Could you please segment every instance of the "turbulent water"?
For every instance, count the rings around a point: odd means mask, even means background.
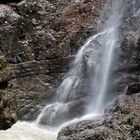
[[[64,124],[63,124],[57,128],[53,129],[50,128],[50,129],[43,126],[39,125],[35,122],[30,123],[28,122],[18,122],[9,129],[5,131],[0,131],[0,140],[57,140],[57,134],[60,129],[61,128],[69,124],[71,124],[77,122],[81,120],[86,120],[96,117],[96,114],[89,114],[87,115],[86,115],[80,118],[76,118]]]
[[[53,103],[46,106],[38,117],[36,121],[32,123],[22,122],[18,122],[10,129],[6,131],[0,131],[0,140],[56,140],[57,132],[60,128],[69,123],[65,123],[70,119],[67,118],[70,110],[70,106],[78,100],[81,95],[79,95],[78,91],[80,87],[81,81],[86,79],[88,85],[86,93],[90,98],[87,108],[86,113],[94,113],[80,119],[87,119],[93,117],[95,113],[99,113],[102,109],[104,105],[105,97],[107,92],[108,86],[108,81],[111,75],[111,70],[114,59],[115,52],[115,48],[119,47],[119,26],[123,20],[131,16],[135,16],[140,14],[140,10],[135,8],[136,3],[134,1],[126,0],[116,0],[112,5],[112,13],[110,17],[104,26],[103,30],[95,35],[89,38],[85,44],[81,48],[78,52],[74,61],[72,67],[66,75],[63,82],[57,90],[55,99]],[[54,132],[50,126],[54,127],[59,126]],[[72,122],[78,121],[80,118],[75,118]],[[83,71],[86,72],[86,77],[83,76]],[[134,9],[128,11],[130,6]],[[130,15],[128,16],[129,11]]]
[[[13,125],[11,129],[4,131],[0,131],[0,140],[56,140],[57,134],[57,132],[52,132],[47,130],[43,128],[39,128],[39,127],[32,123],[22,122],[18,122],[14,125]]]

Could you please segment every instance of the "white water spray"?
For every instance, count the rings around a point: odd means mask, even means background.
[[[95,98],[96,98],[95,105],[93,109],[92,102],[89,107],[90,109],[92,106],[92,110],[89,111],[93,112],[92,111],[95,113],[100,113],[100,111],[102,111],[103,106],[104,102],[104,98],[105,98],[108,86],[108,82],[110,74],[111,65],[113,60],[114,52],[115,46],[116,48],[117,41],[116,32],[117,32],[115,28],[111,29],[104,35],[106,36],[102,36],[103,44],[103,52],[100,64],[97,64],[96,62],[95,70],[95,74],[93,80],[93,89],[91,91],[96,95],[92,97]]]
[[[62,115],[68,113],[69,111],[69,105],[70,105],[77,99],[78,89],[79,86],[82,78],[83,64],[83,58],[85,54],[87,54],[90,49],[91,49],[91,55],[95,55],[94,56],[98,55],[97,51],[94,51],[96,50],[90,47],[95,44],[92,43],[96,40],[95,39],[101,36],[107,32],[105,31],[100,33],[99,33],[89,38],[85,45],[81,47],[81,48],[78,52],[74,61],[73,66],[70,70],[66,76],[66,77],[56,92],[56,96],[55,98],[57,102],[55,102],[46,106],[38,117],[37,119],[37,123],[45,122],[44,121],[44,119],[47,118],[47,123],[45,124],[51,125],[55,122],[53,121],[59,117],[63,118],[60,116],[60,114]],[[92,65],[94,59],[92,57],[92,61],[90,58],[88,61],[88,66],[89,68],[91,64]],[[66,121],[65,118],[61,121],[59,118],[60,123],[67,121],[67,117],[66,119]]]
[[[16,124],[12,126],[13,127],[5,131],[0,131],[0,140],[56,140],[57,134],[57,132],[50,131],[42,128],[38,128],[40,127],[33,125],[35,124],[24,122],[17,122]]]

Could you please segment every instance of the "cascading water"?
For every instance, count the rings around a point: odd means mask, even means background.
[[[86,95],[91,97],[90,98],[91,102],[87,105],[88,111],[86,112],[91,113],[100,112],[104,102],[104,98],[106,94],[108,86],[108,81],[110,74],[111,64],[113,59],[114,53],[115,48],[118,47],[118,28],[121,20],[123,16],[123,12],[126,8],[122,8],[122,5],[127,3],[121,0],[119,1],[113,2],[112,9],[113,7],[112,14],[106,23],[103,32],[97,34],[91,37],[81,48],[76,56],[75,60],[72,67],[64,79],[64,80],[56,92],[56,98],[53,104],[46,106],[45,108],[39,116],[37,120],[38,123],[50,125],[57,124],[59,121],[58,125],[70,119],[72,119],[66,116],[63,119],[62,115],[66,114],[69,114],[71,105],[75,100],[79,99],[82,95],[80,95],[78,89],[80,86],[83,79],[87,82],[90,81],[87,86],[89,87],[87,88],[86,86]],[[84,73],[85,73],[86,77],[83,77]],[[93,106],[94,103],[94,108]]]
[[[65,116],[63,119],[62,115],[69,113],[69,109],[72,104],[77,100],[78,96],[78,88],[81,83],[83,76],[82,71],[83,73],[83,67],[85,67],[85,65],[83,65],[83,58],[90,50],[92,56],[89,56],[90,58],[87,63],[88,63],[87,66],[89,69],[92,69],[92,64],[94,59],[92,57],[95,56],[96,59],[98,52],[94,50],[96,49],[92,49],[91,46],[93,47],[95,46],[93,43],[95,39],[101,36],[106,33],[106,31],[104,32],[98,33],[98,34],[91,37],[82,48],[81,48],[76,56],[73,66],[66,76],[66,77],[58,89],[57,88],[56,96],[55,98],[57,102],[52,103],[54,104],[47,105],[37,119],[37,123],[45,124],[49,125],[53,125],[54,122],[56,127],[58,119],[60,124],[63,122],[67,121],[67,119]],[[92,59],[91,61],[91,57]],[[56,118],[56,122],[55,120]]]
[[[111,74],[111,66],[114,58],[115,52],[114,52],[116,47],[119,47],[118,40],[119,42],[119,36],[118,38],[119,32],[118,33],[119,27],[119,25],[121,21],[121,19],[123,15],[124,8],[121,8],[119,7],[125,3],[122,1],[117,1],[113,3],[112,8],[114,9],[112,12],[112,14],[108,21],[106,23],[104,29],[106,31],[104,35],[100,36],[99,40],[101,48],[97,57],[97,60],[99,61],[96,61],[94,71],[95,71],[92,76],[91,87],[91,92],[96,95],[94,95],[93,98],[96,98],[96,101],[92,100],[96,103],[94,103],[94,107],[92,106],[93,102],[89,105],[89,112],[100,113],[102,110],[103,112],[104,100],[106,95],[107,89],[109,89],[108,85],[109,81],[109,78]]]
[[[108,82],[110,78],[111,70],[114,57],[115,53],[115,48],[119,46],[119,26],[123,20],[131,16],[135,16],[140,14],[140,10],[134,5],[136,5],[135,1],[131,0],[114,0],[112,7],[112,13],[108,21],[105,23],[103,31],[89,38],[85,45],[81,47],[73,63],[72,67],[65,77],[64,80],[56,92],[56,96],[52,104],[46,106],[38,117],[36,121],[31,123],[23,122],[19,122],[15,124],[12,128],[6,131],[0,131],[0,140],[56,140],[57,132],[55,129],[54,133],[50,126],[55,126],[53,127],[59,126],[58,131],[63,123],[75,117],[74,114],[70,119],[69,116],[72,108],[76,109],[73,105],[87,96],[91,97],[87,104],[85,104],[86,108],[83,113],[99,113],[102,109],[104,105],[105,98],[109,87]],[[85,88],[84,86],[85,91],[81,91],[81,84],[84,80]],[[133,5],[133,10],[129,11],[132,14],[127,15],[128,10],[131,6],[129,5]],[[51,129],[51,131],[47,130]]]
[[[95,77],[93,81],[93,91],[96,95],[97,94],[94,98],[96,98],[96,101],[95,106],[93,110],[95,111],[93,112],[99,113],[103,105],[104,97],[105,97],[108,85],[108,81],[110,72],[111,65],[114,53],[114,50],[116,46],[116,37],[114,33],[113,35],[115,29],[112,29],[112,31],[108,32],[105,37],[106,38],[111,38],[110,40],[104,43],[104,52],[102,58],[101,62],[100,65],[96,66],[95,71]],[[104,61],[102,61],[102,60],[106,60]]]

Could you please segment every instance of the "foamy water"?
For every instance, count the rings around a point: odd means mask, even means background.
[[[40,128],[31,123],[25,122],[17,122],[16,124],[12,126],[13,127],[5,131],[0,131],[0,140],[56,140],[57,138],[57,132],[50,131],[44,128]]]
[[[34,123],[24,122],[20,122],[20,121],[15,124],[9,129],[5,131],[0,131],[0,140],[57,140],[57,134],[58,132],[61,128],[66,126],[70,124],[73,124],[80,121],[85,120],[92,119],[98,116],[98,114],[89,114],[87,115],[86,115],[80,118],[76,118],[63,124],[58,128],[57,128],[54,130],[47,130],[50,128],[46,128],[33,122]]]

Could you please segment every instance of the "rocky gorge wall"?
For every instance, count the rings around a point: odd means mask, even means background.
[[[41,110],[43,106],[50,102],[55,92],[56,88],[61,82],[65,73],[66,73],[74,56],[78,49],[85,41],[90,35],[96,32],[96,26],[97,26],[103,5],[103,1],[95,0],[89,0],[81,1],[79,4],[72,0],[49,1],[43,0],[25,0],[21,1],[11,0],[5,1],[0,1],[0,54],[7,63],[8,67],[3,74],[3,69],[0,70],[1,75],[0,88],[5,92],[10,92],[16,96],[16,101],[12,102],[13,107],[8,109],[12,112],[17,113],[14,117],[14,121],[11,120],[11,125],[7,125],[10,127],[17,119],[24,120],[34,120],[37,116]],[[9,94],[5,94],[5,98],[9,97]],[[6,107],[2,107],[2,111],[4,111]],[[7,122],[2,120],[4,124]],[[0,100],[3,102],[3,99]],[[14,107],[17,105],[17,108]]]
[[[104,22],[107,14],[102,14],[105,9],[103,9],[105,3],[107,4],[106,8],[109,9],[109,4],[110,0],[84,0],[78,3],[73,0],[47,0],[34,0],[12,1],[1,1],[0,8],[0,54],[2,58],[0,62],[0,66],[4,64],[0,70],[0,88],[2,97],[0,97],[0,111],[2,112],[0,116],[0,122],[1,124],[0,129],[6,129],[16,122],[17,118],[21,120],[34,120],[45,105],[51,101],[53,96],[55,96],[55,91],[61,82],[65,74],[68,70],[73,59],[78,49],[86,40],[90,36],[98,31],[98,25]],[[112,78],[112,86],[117,85],[115,92],[109,91],[109,94],[115,96],[126,93],[129,94],[118,97],[113,105],[106,110],[105,116],[98,120],[79,122],[78,124],[67,127],[61,130],[58,137],[59,140],[65,140],[70,139],[75,140],[90,139],[94,140],[101,139],[119,139],[117,135],[120,135],[120,131],[124,131],[124,134],[120,138],[126,139],[130,136],[130,138],[135,140],[139,139],[139,127],[133,125],[139,122],[139,82],[140,82],[139,75],[139,70],[140,66],[139,62],[140,56],[139,57],[140,37],[140,27],[139,29],[140,17],[137,15],[127,19],[120,29],[122,33],[120,37],[122,43],[121,47],[116,50],[119,60],[114,69],[114,74]],[[3,101],[7,103],[7,99],[9,102],[9,106],[4,106]],[[135,0],[137,7],[140,7],[138,0]],[[111,136],[109,134],[114,132],[116,136]],[[133,132],[127,136],[126,137],[127,132]],[[127,123],[130,117],[131,124]],[[111,122],[116,122],[114,127]],[[133,93],[138,93],[138,94],[129,95]],[[120,123],[116,121],[120,119]],[[124,127],[123,123],[127,124]],[[119,124],[122,124],[120,129]]]

